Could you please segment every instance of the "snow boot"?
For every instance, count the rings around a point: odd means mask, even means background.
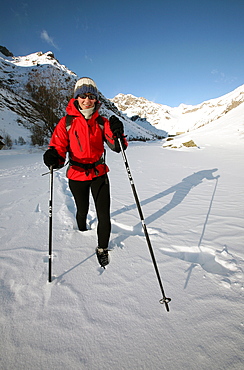
[[[109,256],[108,252],[109,250],[107,248],[105,249],[97,247],[96,249],[96,253],[99,264],[100,262],[101,268],[102,266],[105,270],[105,266],[109,264]]]

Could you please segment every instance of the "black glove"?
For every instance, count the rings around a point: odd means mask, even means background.
[[[124,131],[123,123],[115,116],[111,116],[109,120],[110,124],[110,128],[112,132],[115,137],[121,137],[123,135]]]
[[[52,147],[46,151],[43,156],[43,159],[45,164],[49,169],[52,165],[53,169],[57,168],[61,168],[63,166],[64,160],[58,153],[57,150],[53,147]]]

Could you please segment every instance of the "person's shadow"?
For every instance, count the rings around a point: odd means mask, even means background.
[[[194,187],[202,183],[204,179],[211,180],[218,179],[220,176],[213,177],[213,173],[219,169],[214,169],[210,170],[203,170],[195,173],[185,178],[179,183],[149,198],[144,200],[140,203],[142,206],[164,197],[172,193],[174,194],[170,202],[165,206],[146,218],[145,223],[146,225],[152,222],[166,213],[181,203],[193,187]],[[123,246],[122,242],[132,235],[142,235],[142,226],[140,221],[137,225],[128,227],[128,229],[121,228],[117,237],[112,240],[112,245]],[[64,283],[66,275],[84,263],[96,254],[94,253],[85,259],[58,276],[53,278],[57,284]],[[111,214],[111,218],[115,216],[133,209],[137,207],[134,202],[131,206],[125,206]],[[210,211],[209,211],[200,240],[199,245],[202,239],[207,222]],[[192,270],[195,264],[191,265],[186,284],[187,285]],[[104,270],[100,269],[99,273],[102,274]]]
[[[172,193],[173,197],[169,203],[151,215],[146,218],[145,221],[146,225],[151,223],[168,212],[181,203],[188,194],[192,188],[202,183],[204,179],[211,180],[218,179],[219,175],[214,177],[213,173],[219,169],[215,169],[205,170],[200,171],[193,174],[185,178],[179,183],[145,200],[141,201],[141,206],[143,206],[154,201],[164,197]],[[115,217],[115,216],[130,210],[136,208],[136,204],[131,204],[133,205],[123,207],[120,209],[112,213],[110,217]],[[128,236],[128,232],[126,232],[126,235],[121,235],[113,241],[116,245],[116,239],[119,246]],[[133,227],[134,233],[135,235],[141,228],[141,222]]]

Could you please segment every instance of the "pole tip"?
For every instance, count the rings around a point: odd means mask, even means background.
[[[161,298],[159,302],[162,304],[166,304],[165,305],[167,312],[169,312],[169,305],[168,304],[171,300],[171,298],[163,297],[162,300]]]

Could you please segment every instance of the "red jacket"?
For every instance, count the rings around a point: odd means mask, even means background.
[[[76,107],[77,101],[71,98],[66,109],[67,114],[74,116],[70,129],[67,130],[66,123],[66,117],[62,118],[57,125],[53,133],[49,146],[55,148],[60,156],[64,159],[61,164],[63,166],[67,151],[69,154],[70,162],[71,162],[67,170],[67,176],[69,179],[81,181],[91,180],[95,177],[103,175],[109,171],[108,166],[104,163],[99,164],[94,168],[82,168],[77,163],[86,164],[93,164],[100,160],[104,152],[104,140],[112,150],[119,152],[120,148],[117,141],[113,138],[113,134],[110,128],[109,121],[103,117],[104,126],[100,126],[98,118],[99,116],[98,110],[95,111],[90,119],[86,120],[85,118]],[[123,144],[126,149],[128,144],[125,138],[123,138]],[[77,165],[73,164],[74,160]]]

